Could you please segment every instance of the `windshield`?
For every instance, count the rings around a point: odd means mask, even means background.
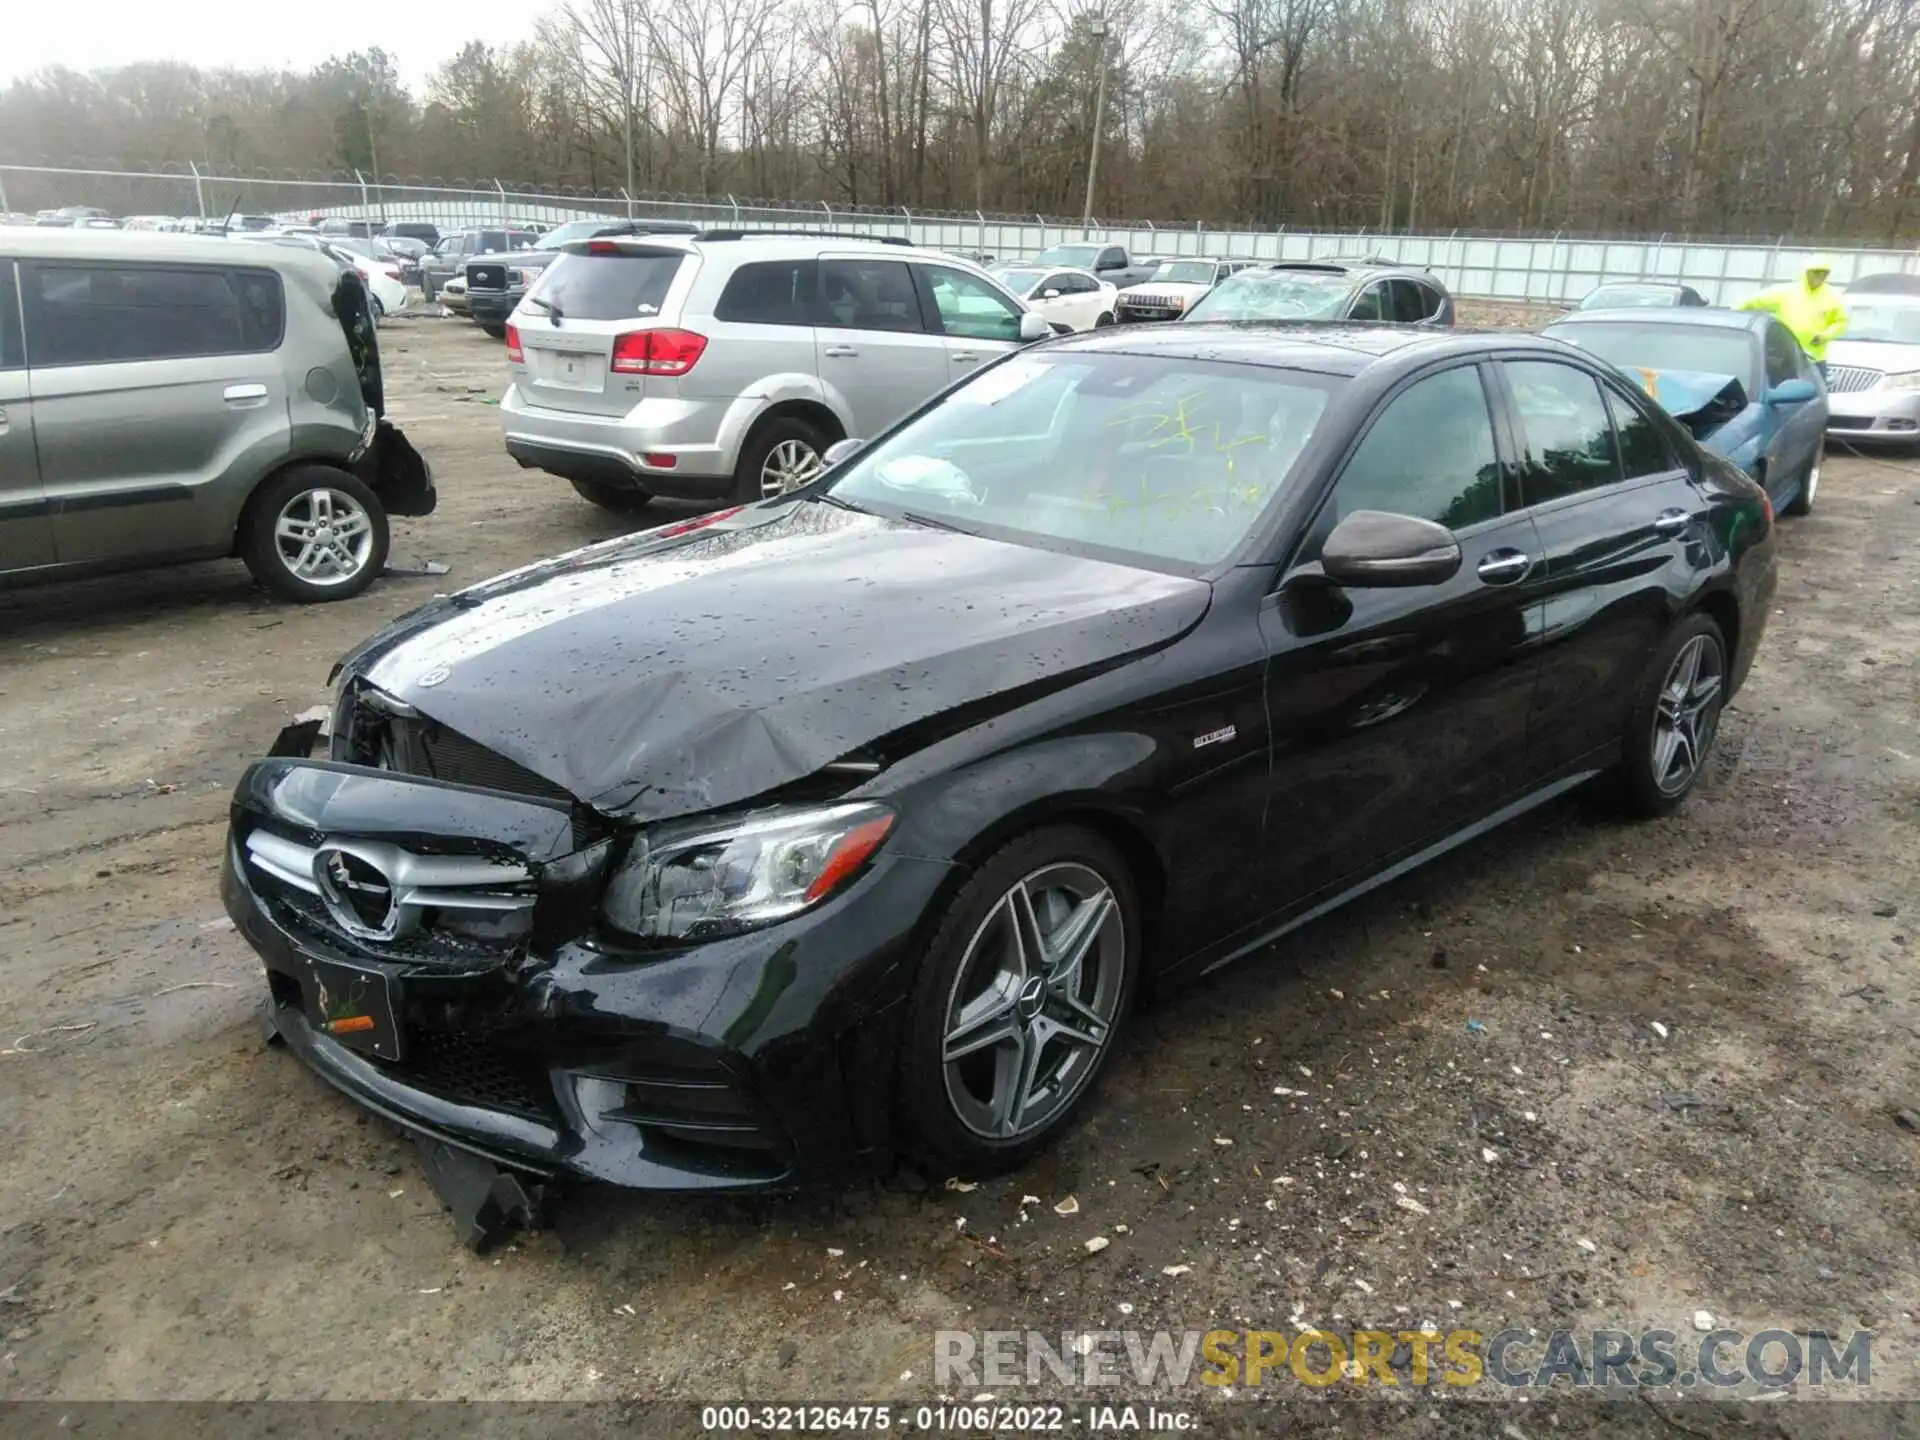
[[[1152,280],[1169,283],[1213,285],[1217,268],[1213,262],[1197,261],[1174,261],[1162,263],[1153,274]]]
[[[1024,298],[1037,282],[1048,272],[1036,269],[996,268],[990,272],[1015,295]]]
[[[1580,323],[1548,328],[1544,333],[1571,343],[1629,372],[1645,370],[1686,371],[1734,376],[1753,394],[1758,350],[1753,335],[1744,329],[1666,324],[1622,323]]]
[[[1920,345],[1920,298],[1907,299],[1891,296],[1877,296],[1872,299],[1854,298],[1843,302],[1849,323],[1842,339]]]
[[[1345,274],[1269,270],[1249,271],[1227,278],[1187,310],[1187,319],[1232,320],[1256,320],[1335,319],[1341,315],[1352,286]]]
[[[1603,287],[1592,292],[1581,303],[1581,309],[1614,308],[1673,308],[1677,303],[1676,291],[1668,287],[1627,285],[1623,286]]]
[[[1042,251],[1035,259],[1038,264],[1045,265],[1090,268],[1104,246],[1088,245],[1060,245]]]
[[[834,499],[1008,538],[1052,541],[1150,563],[1205,569],[1232,554],[1281,491],[1342,378],[1304,372],[1185,359],[1118,354],[1022,355],[983,373],[906,427],[852,460],[829,487]]]

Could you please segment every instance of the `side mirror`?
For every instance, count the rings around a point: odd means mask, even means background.
[[[1061,293],[1058,288],[1049,287],[1041,292],[1039,299],[1051,299],[1058,298]]]
[[[1435,522],[1387,512],[1358,510],[1339,521],[1322,546],[1321,565],[1327,578],[1341,585],[1357,587],[1415,587],[1442,583],[1457,574],[1462,562],[1461,550],[1451,531]]]
[[[831,468],[843,462],[861,450],[865,443],[862,439],[848,438],[832,443],[823,454],[822,459],[825,466]]]
[[[1782,382],[1765,393],[1765,403],[1769,405],[1779,405],[1803,403],[1814,399],[1817,393],[1814,384],[1805,378],[1796,378]]]
[[[1049,338],[1053,333],[1051,325],[1047,318],[1034,311],[1026,311],[1021,314],[1019,324],[1019,338],[1024,344]]]

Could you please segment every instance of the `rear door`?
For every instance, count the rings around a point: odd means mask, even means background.
[[[285,296],[277,273],[252,267],[118,262],[32,261],[20,267],[40,478],[52,510],[55,551],[62,564],[225,549],[242,492],[286,455],[290,441],[288,394],[278,353],[285,327]]]
[[[818,384],[816,332],[813,323],[818,282],[818,262],[812,256],[740,264],[728,277],[713,307],[713,340],[689,384],[697,383],[700,394],[721,398],[750,394],[815,395]]]
[[[1004,292],[975,275],[936,264],[922,262],[915,265],[932,322],[944,338],[950,379],[961,379],[1007,351],[1020,347],[1021,307]]]
[[[540,408],[618,420],[649,395],[677,395],[692,369],[676,374],[666,361],[649,357],[641,331],[661,331],[673,338],[693,333],[659,323],[662,313],[676,313],[693,267],[685,250],[603,240],[590,252],[564,252],[553,261],[517,312],[515,323],[523,357],[514,376],[525,404]],[[694,368],[705,366],[707,356],[699,354]]]
[[[1346,318],[1354,321],[1389,322],[1393,320],[1393,307],[1388,281],[1380,280],[1367,285],[1354,300]]]
[[[13,261],[0,256],[0,571],[17,571],[50,564],[55,559],[51,524],[40,478],[35,443],[34,419]]]
[[[1705,500],[1649,415],[1647,400],[1580,367],[1554,361],[1509,359],[1498,365],[1523,451],[1521,494],[1540,537],[1542,565],[1538,577],[1543,603],[1541,675],[1530,730],[1529,761],[1542,772],[1563,770],[1616,741],[1649,658],[1694,583],[1695,555],[1710,546]]]
[[[912,271],[905,261],[864,254],[822,257],[819,262],[815,336],[819,378],[839,407],[852,418],[855,438],[872,438],[946,385],[949,359],[942,338],[928,331]]]
[[[1763,339],[1764,363],[1767,392],[1790,381],[1805,379],[1815,387],[1815,398],[1798,401],[1772,401],[1762,396],[1773,432],[1766,449],[1765,486],[1777,505],[1783,505],[1797,490],[1800,480],[1824,443],[1827,406],[1823,398],[1824,381],[1794,335],[1779,321],[1767,316]]]
[[[1484,365],[1468,361],[1417,377],[1384,402],[1349,457],[1260,618],[1271,656],[1267,686],[1273,750],[1264,851],[1274,890],[1287,903],[1336,890],[1489,814],[1528,785],[1525,750],[1536,672],[1540,603],[1531,580],[1541,546],[1530,519],[1512,509],[1511,467],[1503,457]],[[1339,587],[1318,574],[1320,547],[1341,518],[1362,509],[1410,515],[1448,526],[1462,548],[1463,562],[1450,581],[1405,588]]]

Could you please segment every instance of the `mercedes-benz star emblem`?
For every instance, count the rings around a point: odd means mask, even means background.
[[[379,866],[360,854],[329,845],[318,850],[314,857],[314,878],[327,911],[347,934],[366,940],[390,940],[397,935],[401,913],[392,881]]]
[[[1027,980],[1018,995],[1016,1001],[1018,1012],[1023,1019],[1031,1019],[1041,1011],[1045,996],[1045,983],[1041,976],[1033,976]]]
[[[422,674],[415,683],[422,688],[430,688],[441,684],[449,677],[450,671],[447,666],[437,666]]]

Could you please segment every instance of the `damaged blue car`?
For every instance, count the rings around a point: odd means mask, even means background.
[[[1810,513],[1817,492],[1829,401],[1823,375],[1789,330],[1770,315],[1710,308],[1677,308],[1668,310],[1595,310],[1572,313],[1542,331],[1611,363],[1689,429],[1703,447],[1734,462],[1764,487],[1777,512],[1798,516]]]

